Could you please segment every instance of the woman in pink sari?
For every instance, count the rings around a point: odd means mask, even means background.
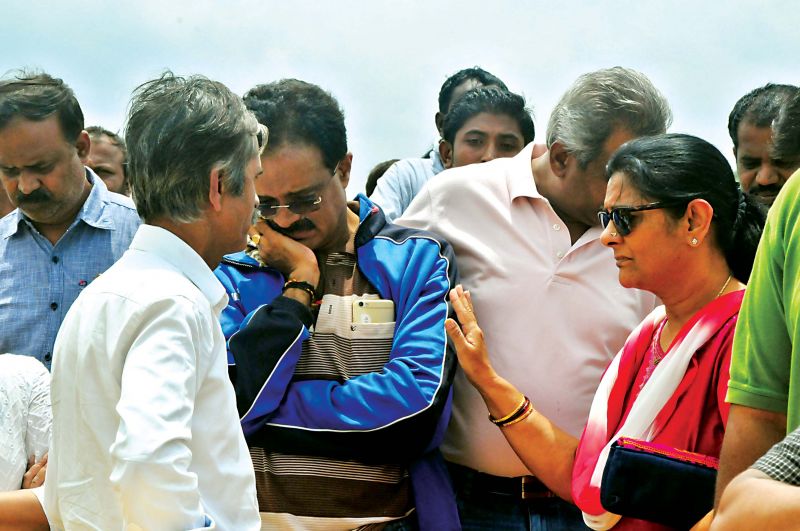
[[[663,135],[635,140],[621,146],[608,163],[609,182],[600,220],[605,229],[601,241],[613,251],[622,286],[647,290],[657,295],[665,304],[652,312],[633,332],[605,372],[591,406],[586,427],[579,440],[567,434],[535,410],[533,405],[510,383],[494,371],[472,308],[470,296],[459,285],[450,295],[462,327],[450,319],[446,328],[456,347],[462,370],[484,399],[491,417],[530,471],[557,494],[582,509],[586,524],[593,529],[669,529],[662,525],[611,514],[600,504],[600,485],[610,445],[623,436],[714,457],[719,456],[728,410],[725,399],[734,327],[766,214],[750,197],[741,193],[725,156],[707,142],[689,135]],[[641,478],[658,486],[659,477]]]

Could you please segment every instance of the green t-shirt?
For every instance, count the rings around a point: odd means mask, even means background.
[[[787,414],[787,433],[800,426],[800,170],[789,179],[770,210],[741,309],[735,333],[727,399],[730,403]]]

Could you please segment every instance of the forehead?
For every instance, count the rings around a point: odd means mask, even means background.
[[[766,152],[772,143],[772,127],[758,127],[749,122],[741,122],[737,133],[739,144],[737,151],[737,158],[744,152],[747,154],[754,154],[759,155]]]
[[[465,134],[472,131],[488,133],[515,135],[522,136],[518,122],[507,114],[497,114],[485,112],[481,112],[467,120],[462,127],[458,130],[457,134]]]
[[[4,127],[0,131],[0,163],[7,166],[22,167],[38,163],[46,159],[57,157],[62,154],[70,145],[65,139],[57,117],[54,115],[40,121],[34,121],[23,118],[14,118]]]
[[[604,208],[609,209],[618,206],[634,206],[639,203],[643,199],[640,193],[630,182],[626,174],[622,172],[615,172],[610,178],[607,185],[604,203]]]
[[[261,163],[263,172],[256,182],[257,195],[275,197],[283,197],[304,192],[324,184],[333,172],[325,166],[321,151],[313,146],[287,144],[266,152],[261,156]]]
[[[110,162],[119,163],[123,162],[123,154],[121,149],[110,141],[105,137],[92,137],[90,145],[90,155],[96,162],[99,158]]]

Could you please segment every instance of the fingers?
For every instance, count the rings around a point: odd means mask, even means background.
[[[29,488],[33,488],[41,486],[44,482],[46,475],[46,469],[48,457],[46,453],[39,461],[31,465],[23,477],[22,488],[26,489]],[[28,462],[33,462],[34,457],[32,455]]]
[[[470,341],[474,332],[480,330],[474,312],[469,293],[464,291],[460,284],[450,291],[450,301],[461,325],[463,332]]]
[[[456,350],[459,355],[466,351],[469,347],[466,339],[461,329],[454,319],[448,318],[445,322],[445,329],[448,336],[453,343]]]

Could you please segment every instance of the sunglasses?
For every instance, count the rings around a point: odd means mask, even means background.
[[[622,236],[626,236],[630,234],[633,228],[633,223],[634,217],[631,215],[636,212],[674,207],[682,205],[687,201],[672,202],[655,202],[633,207],[626,206],[613,208],[609,211],[602,210],[598,212],[598,217],[603,228],[606,228],[612,220],[617,231]]]
[[[277,216],[281,209],[286,209],[295,214],[302,216],[311,213],[320,209],[323,198],[320,194],[316,198],[312,198],[294,201],[294,202],[281,205],[272,203],[268,201],[263,201],[258,204],[258,217],[263,220],[270,220]],[[331,177],[332,179],[338,171],[339,164],[337,164]]]

